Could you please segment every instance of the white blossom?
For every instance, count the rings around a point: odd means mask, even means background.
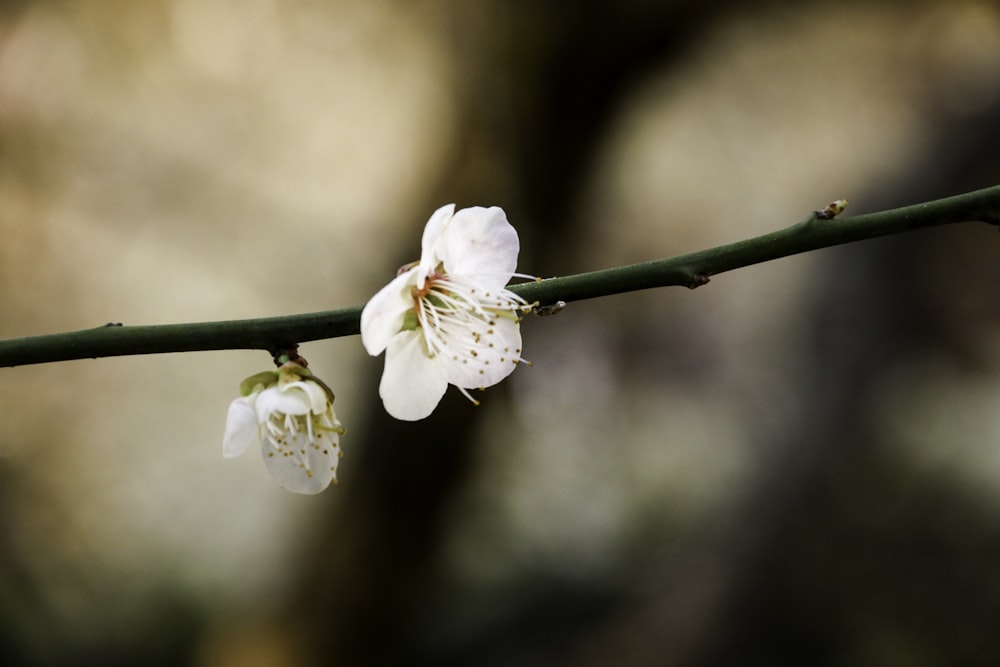
[[[387,352],[379,392],[387,412],[398,419],[413,421],[430,415],[451,383],[473,401],[466,390],[493,386],[509,375],[522,360],[519,314],[530,308],[523,298],[504,288],[514,274],[519,248],[518,236],[502,209],[475,207],[455,211],[453,203],[437,210],[430,218],[423,233],[421,260],[405,268],[366,304],[361,317],[362,342],[372,357]]]
[[[223,441],[223,457],[230,458],[241,455],[251,444],[259,443],[265,465],[276,482],[285,489],[302,494],[315,494],[327,488],[331,482],[336,483],[336,473],[340,457],[339,436],[345,433],[333,410],[333,395],[329,388],[302,366],[294,362],[287,362],[275,371],[264,372],[248,378],[241,387],[242,396],[230,403]]]

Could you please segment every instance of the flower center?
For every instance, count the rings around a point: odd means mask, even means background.
[[[318,415],[311,413],[303,415],[292,415],[272,411],[264,425],[266,440],[274,450],[267,453],[268,457],[279,456],[289,458],[305,470],[307,476],[312,477],[313,473],[310,466],[308,454],[310,448],[325,456],[333,452],[336,456],[340,456],[339,445],[336,437],[343,431],[330,416],[329,412]]]
[[[498,354],[501,362],[520,363],[520,349],[512,350],[502,346],[502,339],[497,333],[497,319],[504,318],[515,322],[519,321],[519,313],[529,307],[524,299],[506,289],[494,290],[485,286],[474,278],[450,276],[438,269],[427,276],[423,288],[414,290],[414,312],[422,330],[427,354],[432,358],[443,352],[453,363],[488,365]]]

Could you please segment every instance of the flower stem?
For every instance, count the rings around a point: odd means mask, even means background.
[[[513,285],[510,289],[527,300],[545,305],[561,301],[567,302],[665,286],[684,286],[695,288],[708,282],[709,277],[731,270],[821,248],[925,228],[965,222],[982,222],[1000,227],[1000,185],[921,204],[847,218],[825,219],[815,211],[802,221],[784,229],[734,243],[674,257],[597,271]],[[0,341],[0,366],[4,367],[97,357],[229,349],[259,349],[274,352],[302,342],[358,334],[362,305],[334,310],[288,316],[241,320],[148,326],[124,326],[112,324],[84,330]]]

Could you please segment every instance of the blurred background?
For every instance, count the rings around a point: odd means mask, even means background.
[[[5,665],[488,665],[988,665],[1000,657],[1000,236],[986,225],[958,225],[810,253],[722,275],[696,291],[672,288],[570,304],[558,317],[524,321],[525,356],[534,363],[483,395],[478,409],[452,391],[430,419],[411,425],[390,420],[376,396],[383,359],[368,358],[356,337],[310,342],[299,350],[337,393],[337,413],[347,428],[339,485],[314,498],[292,495],[273,484],[255,451],[225,462],[220,453],[226,409],[244,377],[272,366],[267,353],[242,351],[102,359],[0,370],[0,658]],[[834,199],[849,197],[848,216],[1000,184],[1000,4],[984,1],[777,2],[446,0],[49,0],[0,4],[0,336],[6,338],[95,327],[272,316],[361,304],[417,253],[423,223],[442,204],[503,206],[522,237],[520,271],[541,276],[563,275],[698,250],[787,226]]]

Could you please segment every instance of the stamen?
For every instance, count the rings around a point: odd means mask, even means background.
[[[461,387],[457,387],[460,392],[470,401],[476,406],[480,405],[479,401],[471,396],[466,389]]]
[[[481,290],[474,279],[447,276],[442,270],[428,276],[422,288],[414,292],[414,312],[419,323],[428,357],[435,358],[451,340],[460,343],[458,353],[449,352],[445,358],[454,363],[482,365],[485,361],[478,359],[480,350],[487,351],[495,347],[494,340],[498,318],[516,322],[520,322],[520,314],[531,310],[532,306],[521,297],[505,289],[497,293]],[[490,304],[485,306],[479,294],[484,294]]]

